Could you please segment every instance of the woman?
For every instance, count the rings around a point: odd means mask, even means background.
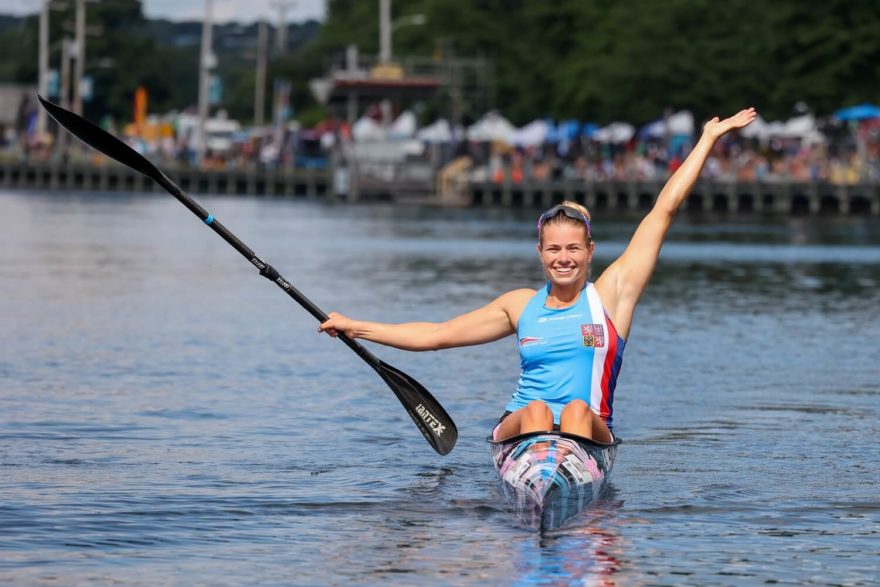
[[[334,337],[341,331],[351,338],[360,338],[406,350],[422,351],[481,344],[518,334],[522,371],[517,388],[492,436],[497,440],[529,432],[555,429],[607,443],[611,442],[613,392],[634,310],[652,274],[666,234],[676,214],[693,187],[716,141],[729,131],[747,126],[756,116],[755,108],[750,108],[722,121],[716,117],[705,124],[702,136],[683,164],[666,183],[654,206],[639,225],[625,251],[592,284],[589,280],[594,249],[589,212],[581,205],[569,201],[551,208],[539,217],[537,250],[548,282],[541,290],[519,289],[505,293],[486,306],[442,323],[421,323],[390,324],[353,320],[335,312],[317,329]]]

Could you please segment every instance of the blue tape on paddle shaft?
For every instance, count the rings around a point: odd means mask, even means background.
[[[209,213],[207,217],[204,221],[205,224],[209,225],[214,221],[214,217],[210,214]]]

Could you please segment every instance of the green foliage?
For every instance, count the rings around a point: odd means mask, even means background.
[[[316,126],[327,118],[328,114],[325,108],[318,106],[313,106],[297,113],[296,117],[304,129],[305,128],[310,128]]]
[[[794,104],[803,100],[813,111],[825,115],[839,107],[863,101],[880,102],[880,34],[880,4],[873,0],[827,0],[821,3],[781,0],[756,5],[745,0],[714,2],[707,0],[542,0],[394,0],[394,17],[422,12],[428,19],[426,26],[403,29],[394,36],[395,54],[432,54],[438,45],[451,45],[459,56],[485,55],[494,58],[497,107],[519,124],[542,115],[608,122],[615,119],[643,122],[656,118],[667,108],[688,108],[703,116],[729,113],[751,104],[773,119],[791,116]],[[377,50],[378,28],[375,2],[330,0],[328,20],[317,41],[328,51],[353,41],[365,52]]]
[[[87,24],[94,34],[87,36],[87,59],[86,72],[93,77],[94,98],[84,105],[85,115],[95,121],[107,114],[125,120],[131,120],[134,91],[140,86],[148,88],[151,111],[163,111],[192,102],[196,90],[191,80],[196,67],[196,54],[189,54],[172,46],[158,44],[154,39],[140,34],[144,22],[140,0],[115,0],[87,5]],[[0,33],[0,47],[10,39],[20,39],[20,55],[27,57],[15,61],[16,67],[10,70],[7,79],[21,83],[34,83],[37,77],[38,23],[36,16],[26,19],[23,26]],[[60,39],[69,35],[74,21],[73,2],[64,10],[50,12],[50,63],[57,71],[61,58]]]
[[[99,3],[88,3],[86,24],[98,33],[87,37],[87,74],[93,77],[94,98],[84,106],[86,117],[98,121],[108,114],[121,121],[132,120],[134,92],[140,85],[148,89],[150,113],[194,108],[197,101],[201,23],[173,23],[166,21],[148,21],[143,18],[141,0],[105,0]],[[218,72],[224,82],[224,107],[234,117],[248,124],[253,115],[256,24],[243,26],[231,24],[214,27],[215,50],[219,58]],[[23,19],[14,19],[15,26],[0,18],[0,51],[9,57],[0,62],[0,81],[37,85],[38,19],[33,16]],[[308,104],[307,80],[319,74],[320,68],[296,59],[274,61],[267,76],[269,88],[265,112],[270,113],[272,77],[300,76],[295,84],[295,104]],[[74,18],[73,5],[71,1],[63,11],[53,10],[50,15],[50,67],[58,69],[61,59],[60,38],[71,35]],[[290,44],[295,47],[305,44],[317,31],[317,23],[290,27]]]
[[[393,18],[424,13],[427,24],[396,29],[393,37],[394,55],[486,57],[493,63],[494,105],[517,124],[545,116],[607,122],[620,119],[640,123],[655,119],[667,108],[692,110],[700,117],[727,114],[753,104],[768,118],[790,117],[795,103],[803,101],[818,115],[860,102],[880,102],[880,4],[875,0],[825,0],[821,3],[786,0],[758,4],[744,0],[665,0],[393,0]],[[89,24],[103,27],[102,35],[88,38],[89,59],[113,59],[110,67],[88,67],[95,80],[95,100],[87,106],[86,114],[95,120],[108,113],[128,120],[135,87],[145,84],[150,94],[150,111],[158,112],[195,106],[200,24],[144,20],[140,0],[107,0],[88,4]],[[378,4],[377,0],[329,0],[326,23],[290,27],[294,52],[284,58],[273,58],[268,66],[266,114],[270,115],[272,79],[292,80],[295,112],[318,116],[307,82],[323,75],[333,59],[339,58],[347,45],[356,44],[363,55],[376,55],[379,43]],[[226,108],[232,116],[249,123],[253,110],[255,25],[225,25],[215,29]],[[36,78],[37,18],[29,17],[14,27],[9,19],[0,19],[0,80],[33,83]],[[65,12],[51,12],[52,39],[61,39],[64,23],[73,23],[72,2]],[[429,113],[449,116],[441,103],[427,105]],[[60,49],[55,45],[50,60],[57,65]],[[473,104],[468,116],[483,114]]]

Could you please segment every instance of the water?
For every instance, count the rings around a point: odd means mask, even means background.
[[[484,437],[502,410],[517,377],[518,358],[512,339],[476,348],[417,354],[373,346],[378,356],[422,382],[446,407],[460,428],[459,444],[449,457],[435,456],[378,376],[340,342],[315,334],[316,322],[171,197],[1,194],[0,201],[0,583],[28,585],[79,584],[178,585],[301,584],[596,585],[876,584],[880,575],[879,443],[880,223],[865,219],[678,221],[634,322],[615,401],[616,432],[624,439],[608,491],[574,527],[545,537],[519,528],[501,502]],[[438,320],[478,306],[507,289],[541,283],[533,245],[533,213],[328,206],[279,200],[202,198],[208,209],[323,309],[389,321]],[[596,218],[597,270],[621,253],[634,221]]]

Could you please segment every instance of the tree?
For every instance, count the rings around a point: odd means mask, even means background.
[[[573,118],[603,123],[621,119],[640,124],[657,118],[668,108],[693,110],[698,117],[729,113],[753,104],[768,118],[788,118],[796,102],[805,102],[819,116],[858,102],[880,102],[880,4],[874,0],[826,0],[821,3],[781,0],[756,7],[745,0],[714,2],[707,0],[523,0],[393,0],[393,17],[424,13],[428,21],[422,26],[401,28],[394,33],[394,55],[454,54],[463,57],[488,57],[494,65],[495,106],[519,125],[538,117]],[[86,67],[94,79],[95,98],[85,107],[88,117],[130,117],[132,96],[139,84],[148,88],[152,112],[191,107],[196,103],[200,24],[144,20],[140,0],[115,0],[88,5],[89,24],[100,26],[104,33],[88,40],[89,60],[113,60],[110,68]],[[292,80],[296,112],[316,107],[307,89],[309,80],[323,75],[334,59],[340,59],[347,45],[354,44],[367,56],[379,53],[378,8],[376,0],[329,0],[326,22],[295,27],[296,51],[270,63],[268,81],[276,77]],[[223,106],[235,117],[248,121],[252,115],[254,79],[253,54],[246,44],[256,37],[255,26],[225,25],[215,29],[225,94]],[[17,28],[0,19],[0,49],[6,57],[0,65],[0,80],[36,83],[37,18],[29,17]],[[61,39],[64,21],[73,22],[73,8],[52,15],[52,39]],[[222,40],[231,34],[246,37],[226,47]],[[481,105],[471,105],[470,119],[483,114]],[[53,46],[51,63],[58,64],[60,48]]]

